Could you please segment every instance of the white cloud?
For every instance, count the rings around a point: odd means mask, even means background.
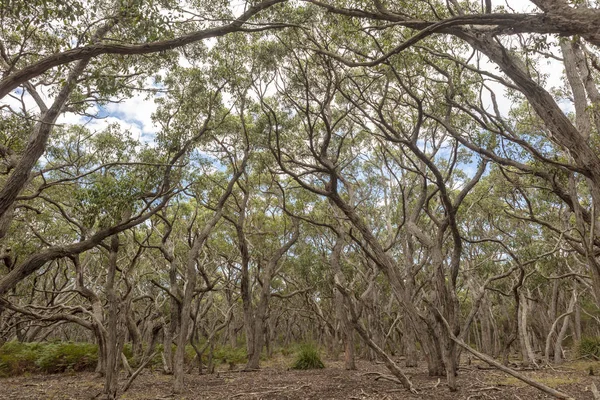
[[[20,88],[0,100],[0,105],[4,104],[8,105],[16,112],[23,112],[32,115],[37,115],[40,110],[37,104],[28,91],[24,91]],[[53,98],[48,93],[48,87],[40,87],[36,90],[43,102],[49,107],[52,103]]]
[[[71,113],[65,113],[59,117],[56,124],[77,124],[82,125],[92,133],[100,132],[106,129],[109,125],[116,124],[119,126],[122,131],[129,131],[134,139],[135,139],[147,142],[149,140],[144,140],[144,133],[138,124],[129,122],[124,119],[112,116],[108,116],[104,118],[90,118],[84,117]]]
[[[157,133],[159,129],[153,122],[151,118],[152,114],[156,111],[157,106],[152,98],[146,98],[147,96],[143,94],[137,94],[132,97],[124,100],[118,103],[110,103],[106,106],[104,108],[109,115],[117,119],[120,119],[132,125],[136,125],[144,136],[152,136]]]
[[[130,131],[133,137],[143,142],[152,142],[159,129],[152,121],[151,116],[156,110],[157,106],[152,98],[147,98],[146,94],[137,94],[132,97],[124,100],[119,103],[110,103],[104,107],[92,105],[85,111],[90,114],[97,114],[105,118],[93,118],[85,117],[69,112],[61,114],[57,120],[57,125],[69,125],[80,124],[93,132],[103,131],[109,125],[115,123],[119,125],[121,129]],[[27,92],[15,91],[12,96],[6,96],[0,100],[0,104],[7,104],[16,112],[25,112],[31,115],[38,115],[40,110],[32,96]],[[51,106],[53,99],[48,93],[48,87],[39,87],[38,93],[47,106]]]

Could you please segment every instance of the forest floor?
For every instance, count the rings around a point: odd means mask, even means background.
[[[423,368],[405,368],[419,394],[415,395],[401,388],[398,384],[382,379],[375,379],[377,375],[368,373],[380,373],[388,375],[386,368],[381,364],[359,361],[357,371],[346,371],[341,362],[326,362],[326,368],[321,370],[298,371],[288,369],[289,359],[280,358],[266,362],[262,370],[252,372],[222,371],[209,375],[190,374],[186,376],[186,392],[175,397],[171,393],[171,377],[156,371],[143,371],[122,399],[271,399],[275,400],[310,399],[362,400],[373,399],[432,399],[436,400],[465,399],[523,399],[547,399],[551,397],[501,372],[489,369],[482,364],[475,363],[460,369],[458,380],[460,387],[458,392],[450,393],[444,380],[428,376]],[[0,379],[0,399],[93,399],[100,393],[103,386],[103,380],[94,373],[80,372],[50,375],[33,375],[5,378]],[[600,362],[575,361],[563,364],[558,367],[524,372],[531,378],[569,394],[576,399],[593,399],[589,387],[593,381],[600,388]],[[596,376],[589,376],[590,366],[594,369]]]

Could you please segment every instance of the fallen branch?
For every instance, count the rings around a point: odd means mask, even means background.
[[[428,389],[433,389],[437,388],[440,384],[441,383],[441,379],[438,378],[437,382],[434,384],[430,386],[426,386],[420,388],[423,390]]]
[[[474,389],[469,390],[469,392],[473,393],[474,392],[490,391],[492,390],[501,391],[501,389],[495,386],[489,386],[491,387],[487,387]]]
[[[375,379],[376,381],[381,379],[393,382],[398,384],[402,384],[402,382],[395,377],[393,376],[387,375],[377,372],[367,372],[362,374],[362,376],[376,375]]]

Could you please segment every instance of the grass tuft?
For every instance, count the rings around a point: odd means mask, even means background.
[[[292,369],[302,370],[315,369],[321,369],[325,367],[320,357],[318,349],[314,345],[310,344],[306,344],[301,346],[298,353],[295,361],[293,365],[292,364]]]

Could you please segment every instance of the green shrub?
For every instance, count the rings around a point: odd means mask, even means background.
[[[56,342],[52,343],[24,343],[13,341],[0,346],[0,377],[12,376],[27,373],[59,373],[67,371],[77,371],[92,370],[96,367],[98,356],[98,345],[87,343]],[[234,348],[230,346],[222,346],[216,345],[214,351],[214,362],[232,365],[246,362],[247,357],[245,347]],[[162,360],[161,353],[164,345],[158,344],[155,349],[156,353],[148,367],[162,366]],[[130,343],[123,346],[123,352],[132,366],[136,366],[139,360],[134,359]],[[188,345],[185,350],[185,363],[191,363],[196,354],[192,346]],[[208,355],[208,350],[203,353],[203,361],[207,363]],[[173,355],[176,350],[176,346],[172,345]],[[144,348],[144,352],[148,349]]]
[[[286,346],[280,348],[280,351],[283,356],[288,357],[291,355],[295,354],[300,352],[303,347],[306,346],[306,343],[302,343],[295,342],[291,343]]]
[[[50,343],[43,346],[41,353],[35,363],[39,368],[41,372],[50,373],[56,373],[68,371],[76,371],[93,370],[96,365],[98,357],[98,349],[97,345],[86,343]]]
[[[14,341],[4,344],[0,349],[0,376],[8,376],[21,374],[27,372],[32,372],[55,373],[68,371],[94,370],[97,360],[97,345],[86,343],[22,343]]]
[[[4,377],[8,376],[21,374],[27,372],[33,372],[37,370],[37,366],[35,364],[41,345],[38,343],[23,343],[15,341],[4,343],[4,345],[0,348],[0,376]]]
[[[126,343],[123,345],[123,349],[122,351],[128,360],[128,361],[132,361],[133,359],[133,351],[132,344],[130,343]]]
[[[280,350],[281,354],[285,357],[287,357],[294,353],[293,349],[292,349],[289,347],[282,347]]]
[[[218,362],[231,365],[240,364],[246,362],[247,358],[247,353],[245,347],[240,347],[234,348],[228,345],[224,346],[218,346],[214,351],[214,359]]]
[[[292,369],[306,370],[309,369],[320,369],[325,367],[322,361],[321,361],[318,349],[312,344],[306,344],[301,346],[298,353],[295,361],[293,365],[292,364]]]
[[[577,345],[577,353],[579,357],[589,358],[591,359],[600,360],[600,337],[588,337],[586,338],[582,338]]]
[[[189,363],[193,361],[196,355],[196,353],[192,345],[186,345],[185,350],[184,361],[187,363]],[[173,354],[175,354],[175,350],[177,349],[174,349]]]

